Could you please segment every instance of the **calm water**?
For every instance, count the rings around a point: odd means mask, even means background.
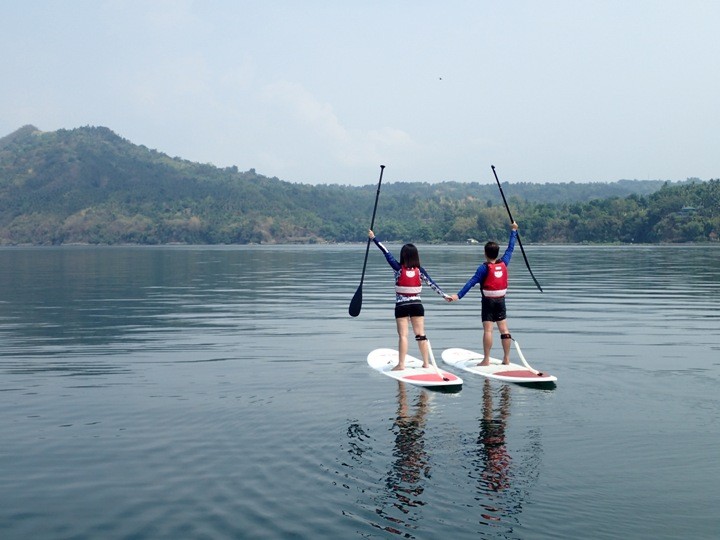
[[[465,373],[462,392],[447,395],[401,385],[368,369],[365,359],[371,348],[396,347],[390,270],[378,250],[371,246],[360,317],[350,319],[346,310],[359,282],[365,245],[328,247],[0,248],[0,539],[352,538],[708,538],[720,535],[720,397],[720,246],[525,247],[544,294],[535,290],[518,251],[512,265],[512,294],[508,301],[510,328],[530,363],[559,377],[555,390],[539,390],[488,382]],[[426,290],[426,328],[437,357],[445,347],[480,348],[478,293],[450,305]],[[447,292],[456,292],[479,264],[480,247],[420,247],[424,265]]]

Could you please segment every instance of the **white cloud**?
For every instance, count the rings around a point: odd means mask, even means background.
[[[279,107],[284,121],[297,123],[293,130],[306,135],[302,144],[330,150],[333,158],[343,167],[366,166],[378,165],[387,154],[407,153],[418,149],[418,145],[406,131],[391,127],[380,127],[369,129],[352,128],[345,126],[334,110],[331,104],[319,100],[300,84],[284,81],[270,84],[265,87],[263,94],[264,100],[269,107]]]
[[[29,122],[45,130],[103,124],[132,141],[188,160],[249,168],[287,180],[307,182],[372,183],[377,165],[385,163],[389,180],[487,179],[490,161],[503,168],[507,176],[538,181],[611,181],[621,178],[718,177],[717,85],[720,76],[712,63],[720,51],[720,38],[715,26],[720,4],[709,2],[623,2],[618,0],[589,4],[561,0],[550,7],[540,3],[508,2],[489,9],[481,2],[456,4],[454,10],[423,3],[412,9],[367,2],[351,8],[330,3],[166,0],[104,0],[96,2],[0,2],[0,47],[17,53],[0,56],[0,137]]]

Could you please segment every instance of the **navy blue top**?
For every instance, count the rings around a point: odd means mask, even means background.
[[[459,298],[463,298],[469,291],[473,287],[478,284],[482,284],[488,272],[488,267],[486,263],[484,263],[479,266],[474,274],[457,294]],[[507,266],[509,266],[514,249],[517,236],[517,231],[511,230],[507,248],[504,254],[497,262],[502,262]]]

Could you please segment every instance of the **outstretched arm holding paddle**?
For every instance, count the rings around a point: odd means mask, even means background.
[[[368,255],[371,239],[368,238],[367,242],[364,262],[361,277],[360,283],[353,297],[349,306],[349,315],[353,317],[357,317],[361,311],[362,305],[362,287],[367,263]],[[378,183],[374,206],[371,220],[370,229],[374,228],[374,223],[380,191],[383,173],[385,166],[381,165],[380,177]]]

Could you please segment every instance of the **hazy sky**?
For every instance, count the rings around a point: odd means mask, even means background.
[[[465,1],[167,0],[4,0],[0,1],[0,137],[30,123],[45,131],[104,125],[134,143],[192,161],[256,170],[262,174],[302,183],[374,184],[384,163],[386,181],[494,181],[490,165],[494,163],[502,180],[540,182],[720,178],[720,2],[713,0],[469,0]]]

